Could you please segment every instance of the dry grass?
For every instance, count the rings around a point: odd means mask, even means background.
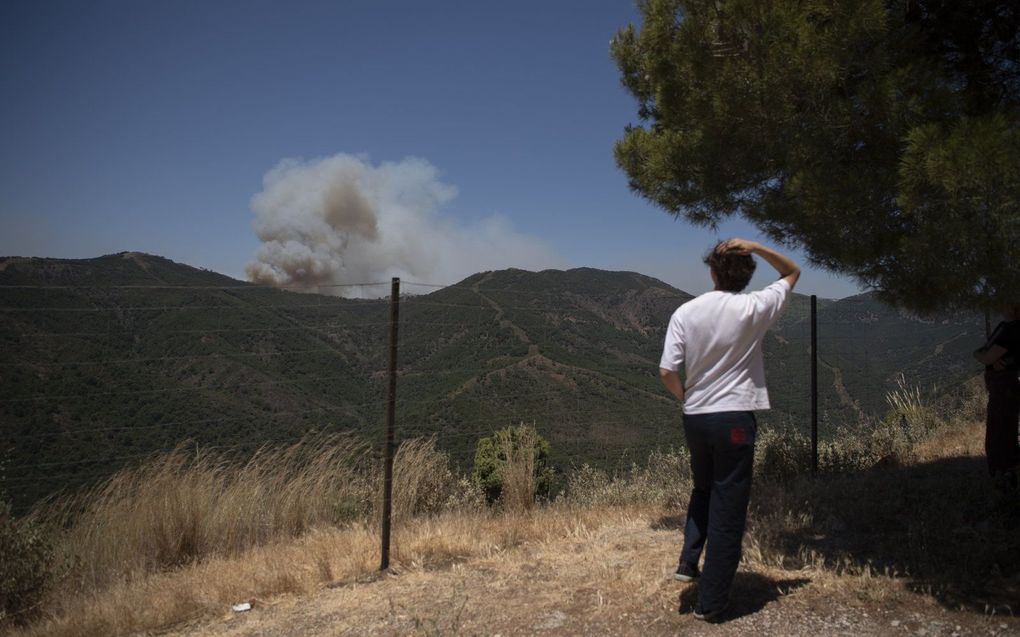
[[[67,600],[91,599],[122,588],[146,587],[153,576],[218,559],[245,556],[254,548],[274,543],[277,555],[281,544],[307,535],[315,529],[350,527],[361,529],[377,516],[376,506],[380,489],[378,465],[368,445],[350,436],[324,435],[310,437],[288,447],[264,448],[243,463],[212,453],[196,453],[185,444],[136,468],[123,470],[93,489],[43,505],[33,513],[34,520],[55,531],[57,562],[67,566],[43,604],[50,615],[70,612]],[[395,457],[393,514],[398,523],[442,510],[468,510],[480,508],[484,499],[475,487],[451,474],[446,454],[437,451],[433,440],[412,440],[401,445]],[[213,588],[231,587],[229,576]],[[160,602],[160,612],[171,613],[166,603]]]
[[[163,570],[213,555],[235,555],[268,542],[299,536],[316,527],[369,520],[376,512],[380,487],[378,465],[369,446],[346,434],[309,437],[288,447],[264,448],[242,464],[212,453],[193,453],[184,445],[137,468],[122,471],[91,490],[47,505],[36,512],[36,518],[50,525],[70,529],[62,537],[63,549],[84,565],[74,585],[84,588],[97,588],[132,575]],[[453,476],[446,455],[436,449],[434,439],[416,439],[401,444],[395,456],[393,513],[395,521],[447,509],[479,507],[482,499],[473,486]]]
[[[448,455],[436,449],[434,438],[405,440],[398,448],[394,460],[394,478],[392,513],[394,522],[399,524],[418,516],[428,515],[442,511],[479,511],[485,507],[484,493],[467,478],[455,476],[450,468]]]
[[[89,491],[38,508],[35,517],[54,527],[68,529],[59,536],[58,548],[74,566],[61,585],[62,592],[99,590],[111,584],[190,563],[212,555],[230,556],[280,538],[297,537],[318,525],[348,523],[362,518],[371,511],[376,485],[369,448],[350,436],[319,436],[285,447],[261,449],[245,463],[235,463],[216,453],[197,453],[183,445],[138,467],[121,471]]]
[[[49,617],[11,635],[46,636],[112,635],[157,630],[192,619],[221,615],[230,604],[245,600],[259,601],[282,594],[309,594],[326,584],[348,581],[371,575],[378,567],[379,543],[378,530],[360,524],[342,528],[317,528],[297,540],[282,541],[255,548],[240,556],[211,558],[179,570],[115,584],[88,595],[75,596],[48,610]],[[394,530],[392,568],[398,572],[477,557],[496,557],[526,542],[541,542],[554,538],[581,537],[628,514],[622,508],[614,512],[593,510],[581,512],[561,506],[536,510],[530,515],[510,515],[495,511],[462,511],[415,519]]]
[[[15,635],[106,635],[155,630],[192,618],[218,615],[231,603],[289,593],[304,594],[330,583],[369,576],[378,566],[378,466],[366,447],[350,437],[311,438],[294,447],[262,451],[245,464],[179,449],[134,470],[125,471],[86,494],[57,503],[37,516],[66,526],[59,544],[74,566],[46,600],[44,617]],[[889,400],[897,415],[867,431],[840,435],[823,448],[821,477],[805,476],[805,440],[796,437],[763,434],[758,447],[758,480],[752,502],[743,563],[752,570],[809,572],[832,588],[891,590],[860,583],[875,578],[899,578],[949,604],[1003,609],[991,586],[1008,595],[1015,591],[1020,537],[983,483],[980,424],[949,417],[980,414],[981,393],[972,387],[962,403],[925,405],[923,395],[907,388]],[[684,451],[655,452],[646,464],[614,477],[585,466],[570,477],[567,493],[550,504],[534,507],[534,458],[514,450],[534,448],[527,444],[508,449],[503,507],[487,508],[480,490],[451,472],[446,456],[429,439],[404,442],[395,461],[393,566],[400,571],[473,558],[491,558],[526,543],[590,537],[604,526],[628,518],[678,521],[690,490],[688,459]]]
[[[984,396],[979,383],[973,381],[958,394],[934,401],[903,385],[890,395],[891,417],[856,436],[843,435],[825,445],[820,460],[822,474],[816,478],[806,475],[760,481],[753,496],[746,549],[748,563],[787,569],[803,569],[835,577],[847,587],[856,579],[893,577],[953,608],[965,607],[985,613],[1017,613],[1020,596],[1020,513],[1016,502],[993,491],[988,478],[983,449],[983,422]]]
[[[51,601],[43,620],[12,634],[65,636],[92,635],[116,635],[142,631],[158,630],[190,619],[222,613],[232,603],[285,593],[304,593],[312,590],[331,577],[366,573],[377,566],[377,554],[370,551],[370,546],[377,543],[377,534],[364,527],[354,526],[345,529],[315,530],[296,541],[275,543],[252,549],[242,556],[210,558],[181,569],[114,583],[101,589]]]
[[[501,471],[502,487],[500,503],[508,512],[528,512],[534,507],[537,484],[535,475],[536,457],[536,445],[538,441],[538,433],[531,427],[523,426],[515,430],[505,430],[496,433],[496,443],[499,447],[501,457],[506,459]],[[511,434],[511,431],[517,432],[516,436]]]
[[[585,464],[570,474],[564,499],[575,507],[590,508],[638,504],[675,510],[679,510],[685,507],[692,487],[688,453],[686,449],[652,451],[644,465],[632,465],[628,471],[611,476],[604,471]]]

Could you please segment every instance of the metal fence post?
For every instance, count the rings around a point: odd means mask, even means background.
[[[817,474],[818,468],[818,401],[817,368],[818,355],[817,348],[817,295],[811,295],[810,303],[811,343],[811,432],[812,458],[812,472]]]
[[[392,278],[390,312],[390,345],[388,379],[388,393],[384,455],[384,483],[381,540],[381,571],[387,570],[389,566],[392,496],[395,414],[398,324],[399,318],[399,278]]]

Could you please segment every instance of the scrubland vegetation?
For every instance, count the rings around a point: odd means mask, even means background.
[[[370,446],[349,436],[312,436],[288,447],[266,448],[244,463],[185,446],[118,474],[91,490],[46,502],[21,520],[2,516],[3,578],[0,582],[7,631],[22,635],[106,635],[158,629],[191,619],[221,614],[232,602],[311,592],[321,587],[372,577],[378,567],[379,463]],[[815,572],[852,582],[874,577],[900,578],[952,608],[963,606],[982,612],[1013,612],[1006,601],[1015,590],[1020,549],[1015,502],[1005,502],[986,485],[980,439],[983,398],[980,386],[973,383],[950,395],[929,397],[904,384],[889,396],[889,414],[879,422],[841,433],[820,447],[820,476],[810,476],[810,440],[794,432],[761,430],[757,448],[756,480],[745,547],[745,565]],[[552,539],[595,528],[636,511],[681,517],[691,485],[685,449],[655,451],[645,463],[614,474],[583,464],[568,474],[564,491],[535,500],[545,469],[536,459],[544,446],[523,431],[494,441],[502,450],[500,497],[490,504],[480,481],[456,473],[433,439],[406,440],[400,447],[395,461],[393,566],[396,572],[496,553],[524,543]]]

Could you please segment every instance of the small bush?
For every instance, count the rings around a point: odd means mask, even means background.
[[[794,430],[777,431],[770,428],[764,428],[759,430],[755,446],[755,470],[756,478],[769,482],[783,483],[788,481],[796,475],[809,472],[811,468],[811,442],[808,437]]]
[[[987,396],[983,381],[979,376],[961,385],[956,393],[951,395],[952,400],[946,410],[948,414],[954,414],[957,421],[966,422],[984,421],[986,416]]]
[[[488,502],[493,503],[501,499],[510,509],[530,508],[536,496],[545,497],[549,495],[553,478],[552,472],[547,463],[550,448],[548,442],[531,427],[522,424],[501,429],[491,436],[480,439],[477,445],[472,475],[474,482],[482,489]]]
[[[918,443],[930,438],[953,417],[962,412],[968,419],[976,419],[981,410],[980,387],[970,382],[952,395],[943,396],[939,399],[931,398],[918,388],[909,386],[901,375],[895,389],[886,395],[890,410],[879,422],[865,422],[851,429],[841,428],[829,439],[819,443],[819,471],[830,473],[841,473],[859,471],[878,465],[903,465],[912,461]],[[811,463],[810,439],[798,431],[765,429],[760,432],[756,446],[755,476],[766,482],[787,483],[796,476],[810,471]],[[933,388],[931,396],[940,395]]]
[[[11,514],[10,504],[5,500],[0,500],[0,624],[24,621],[36,606],[52,580],[52,547],[41,526],[28,519],[15,519]]]
[[[393,517],[398,520],[405,520],[416,516],[433,514],[445,509],[466,505],[471,500],[470,489],[466,490],[450,469],[448,455],[436,448],[434,438],[409,440],[401,443],[394,458]]]
[[[672,509],[685,506],[691,489],[691,482],[688,453],[684,449],[663,451],[657,449],[650,453],[645,465],[632,465],[629,471],[611,477],[604,471],[586,464],[571,472],[568,477],[566,501],[581,507],[616,506],[640,503],[657,504]]]
[[[616,481],[612,480],[606,472],[585,463],[568,474],[566,493],[560,495],[572,504],[581,507],[590,507],[602,504],[609,504],[614,503],[617,487]]]
[[[645,466],[636,472],[635,477],[648,501],[659,502],[668,508],[686,505],[692,486],[689,451],[685,448],[665,451],[657,449],[651,452]]]
[[[462,512],[479,511],[487,505],[484,493],[474,480],[464,477],[459,477],[452,485],[442,509],[444,511],[455,511]]]
[[[902,374],[897,379],[897,387],[886,395],[887,402],[891,408],[883,420],[883,425],[890,426],[897,426],[910,438],[914,440],[928,436],[944,422],[939,411],[936,401],[927,399],[919,387],[907,385],[905,378]],[[930,393],[934,397],[940,393],[933,387]]]

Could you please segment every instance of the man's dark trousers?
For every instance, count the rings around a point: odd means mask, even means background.
[[[728,604],[729,592],[739,562],[752,481],[753,458],[757,427],[754,413],[745,411],[686,415],[683,420],[687,443],[690,451],[694,486],[690,500],[681,555],[682,560],[697,564],[707,540],[708,548],[699,583],[699,605],[708,612]]]
[[[985,448],[990,473],[994,476],[1017,467],[1020,462],[1020,446],[1018,446],[1018,417],[1020,417],[1020,382],[1015,371],[985,371],[985,382],[988,395]]]

